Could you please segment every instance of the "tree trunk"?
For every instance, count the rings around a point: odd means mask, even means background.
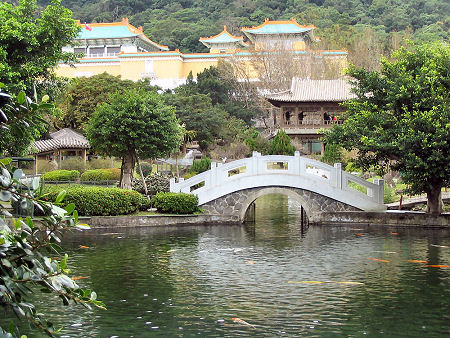
[[[150,201],[150,196],[149,198],[147,186],[144,175],[143,174],[141,165],[138,157],[136,153],[135,155],[135,159],[136,159],[139,170],[139,171],[143,185],[146,198]]]
[[[443,205],[441,193],[441,187],[439,186],[433,186],[431,191],[427,192],[427,213],[434,214],[439,214],[443,212]]]
[[[132,188],[132,182],[134,171],[135,166],[135,162],[134,151],[130,151],[125,155],[127,156],[122,157],[121,175],[120,184],[120,188],[124,189],[128,189],[131,190]]]

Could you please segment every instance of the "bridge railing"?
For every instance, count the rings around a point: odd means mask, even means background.
[[[210,170],[185,180],[180,178],[178,184],[173,177],[170,182],[170,191],[175,192],[193,193],[199,195],[214,187],[230,184],[246,176],[256,176],[278,174],[292,175],[294,179],[299,176],[330,185],[332,187],[346,191],[351,191],[365,198],[372,200],[377,203],[383,203],[384,188],[384,184],[383,180],[376,180],[372,183],[364,180],[356,176],[342,170],[341,164],[337,163],[333,166],[314,160],[300,156],[299,152],[295,152],[294,156],[275,155],[263,156],[255,151],[252,157],[238,160],[224,164],[220,163],[212,162]]]

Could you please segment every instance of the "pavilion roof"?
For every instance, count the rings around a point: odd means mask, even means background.
[[[157,48],[161,50],[168,50],[168,46],[161,45],[153,41],[146,37],[143,31],[142,27],[137,28],[132,25],[128,23],[128,18],[123,18],[121,22],[105,23],[91,23],[87,24],[92,30],[85,29],[85,24],[82,24],[79,20],[78,23],[82,28],[76,39],[77,40],[88,40],[111,39],[121,39],[137,37],[144,42]]]
[[[351,92],[352,85],[345,79],[319,80],[292,78],[291,89],[283,92],[268,94],[264,96],[270,103],[279,102],[342,102],[351,99],[356,98],[355,94]]]
[[[241,35],[240,37],[231,35],[227,30],[227,26],[224,26],[224,28],[222,32],[214,36],[208,37],[202,37],[198,40],[200,41],[204,44],[209,43],[207,44],[224,43],[243,42],[243,38]]]
[[[35,141],[32,148],[38,150],[31,153],[40,153],[52,151],[62,149],[87,149],[91,147],[87,139],[82,135],[68,128],[65,128],[50,134],[50,139]]]
[[[290,20],[280,21],[271,21],[267,18],[264,23],[258,26],[249,28],[244,26],[241,30],[248,36],[250,34],[291,34],[309,32],[316,27],[312,25],[308,26],[298,24],[294,17]]]

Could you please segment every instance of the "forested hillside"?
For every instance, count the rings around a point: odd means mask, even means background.
[[[268,18],[275,20],[295,18],[302,24],[314,24],[317,28],[316,34],[323,39],[318,48],[346,48],[350,50],[356,48],[356,41],[362,39],[371,40],[376,39],[380,45],[376,48],[387,49],[394,47],[398,40],[405,37],[421,41],[427,41],[439,39],[448,41],[450,22],[450,2],[446,0],[229,0],[76,0],[63,0],[62,4],[73,11],[73,17],[84,22],[101,22],[116,21],[125,16],[129,18],[131,23],[136,26],[143,26],[146,34],[156,42],[167,45],[172,49],[178,48],[183,52],[199,52],[206,51],[204,46],[198,42],[199,37],[215,35],[226,25],[232,33],[239,34],[240,27],[258,25]],[[40,5],[47,5],[50,0],[39,0]]]

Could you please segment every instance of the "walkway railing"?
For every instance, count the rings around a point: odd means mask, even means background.
[[[384,194],[384,180],[374,180],[374,184],[342,170],[341,164],[337,163],[333,166],[301,156],[297,151],[294,156],[273,155],[263,156],[255,151],[251,157],[223,164],[211,162],[211,169],[186,180],[180,178],[178,184],[173,177],[170,182],[170,191],[177,192],[192,193],[198,195],[200,204],[206,203],[210,198],[207,193],[214,189],[235,184],[239,180],[241,184],[245,178],[251,179],[255,186],[265,186],[278,185],[299,187],[300,182],[307,182],[305,189],[320,185],[319,193],[324,193],[324,185],[334,189],[330,197],[337,194],[336,189],[344,192],[351,193],[360,198],[379,204],[383,204]],[[280,183],[281,175],[284,180]]]

